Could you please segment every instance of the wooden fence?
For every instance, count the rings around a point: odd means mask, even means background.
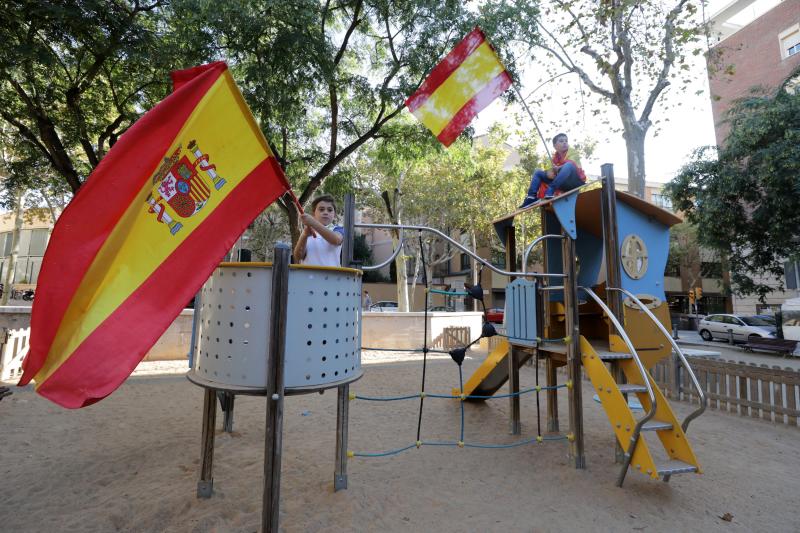
[[[766,365],[747,364],[731,361],[701,358],[691,358],[689,362],[706,396],[709,408],[749,417],[796,426],[800,415],[800,372],[792,369]],[[666,359],[654,367],[651,372],[655,380],[669,398],[697,403],[698,399],[696,391],[690,382],[688,374],[681,368],[676,366],[676,358]]]
[[[449,350],[458,347],[465,346],[471,342],[470,335],[470,327],[446,327],[441,334],[434,339],[431,344],[431,348],[446,350]]]
[[[22,376],[22,361],[27,354],[29,349],[29,344],[30,328],[22,328],[18,329],[0,330],[0,341],[2,341],[2,345],[0,345],[0,380],[5,381],[16,381]]]
[[[797,427],[800,414],[800,372],[787,367],[750,364],[692,356],[689,362],[707,399],[707,408]],[[668,399],[698,403],[699,399],[696,390],[691,383],[688,373],[679,365],[676,355],[661,361],[649,371]],[[494,336],[489,343],[490,350],[503,338]],[[583,379],[589,381],[588,377],[584,371]]]

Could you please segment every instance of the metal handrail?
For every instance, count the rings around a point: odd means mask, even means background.
[[[651,403],[651,407],[647,414],[641,419],[637,423],[631,436],[629,449],[625,454],[623,465],[617,481],[617,486],[622,486],[626,474],[631,462],[635,447],[638,442],[642,426],[655,415],[657,407],[657,400],[647,373],[632,343],[624,329],[611,310],[591,289],[584,287],[577,287],[589,295],[606,313],[627,346],[642,377],[645,386]]]
[[[399,233],[399,240],[398,245],[393,251],[389,258],[377,265],[373,265],[363,266],[360,268],[364,271],[372,271],[380,269],[384,267],[393,261],[397,256],[402,249],[404,245],[403,232],[402,234],[402,228]]]
[[[636,296],[626,289],[620,288],[607,288],[607,290],[618,290],[630,298],[635,303],[639,306],[669,341],[679,358],[682,365],[688,373],[700,399],[700,404],[699,408],[688,415],[681,425],[683,431],[686,432],[689,424],[692,420],[700,416],[706,408],[707,401],[704,393],[694,372],[685,356],[666,328],[658,319]]]
[[[478,256],[467,248],[462,245],[437,229],[424,226],[409,225],[375,224],[358,223],[353,227],[369,229],[405,230],[428,231],[447,241],[463,252],[491,270],[501,275],[512,277],[531,277],[554,278],[566,278],[564,274],[538,272],[513,272],[500,269],[484,259]]]
[[[539,243],[549,238],[555,238],[563,240],[565,238],[563,235],[555,234],[547,234],[537,238],[528,245],[525,250],[523,256],[523,262],[522,266],[523,268],[523,272],[527,272],[527,268],[528,258],[531,251],[534,246]]]

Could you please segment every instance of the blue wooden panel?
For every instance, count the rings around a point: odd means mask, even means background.
[[[506,286],[506,294],[505,324],[509,343],[527,346],[535,346],[537,334],[536,319],[536,299],[537,295],[535,282],[522,279],[516,279]]]
[[[577,233],[575,211],[578,193],[574,193],[556,197],[553,201],[552,205],[556,215],[561,225],[567,232],[572,239],[577,239]]]
[[[584,230],[578,229],[577,233],[576,248],[579,263],[578,280],[578,286],[591,287],[597,284],[598,277],[602,266],[604,255],[604,249],[602,240]]]
[[[631,234],[637,234],[643,241],[647,249],[648,267],[643,277],[637,280],[632,278],[621,268],[622,287],[635,294],[648,294],[659,298],[664,302],[665,296],[663,284],[665,269],[669,251],[669,227],[642,213],[637,211],[623,202],[617,202],[617,211],[618,242],[621,249],[617,252],[621,254],[622,246],[626,237]]]
[[[579,286],[591,287],[596,285],[603,261],[604,251],[602,240],[581,228],[577,228],[576,251],[578,258],[578,282]],[[563,268],[562,259],[562,241],[554,239],[546,240],[548,264],[547,271],[553,273],[562,273]],[[558,219],[553,213],[547,212],[545,218],[545,232],[549,234],[561,234],[561,226]],[[549,296],[551,301],[563,301],[563,293],[559,291],[550,291]],[[550,284],[555,285],[561,284],[560,280],[554,278]]]

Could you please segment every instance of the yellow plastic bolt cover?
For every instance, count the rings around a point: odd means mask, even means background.
[[[419,440],[415,442],[416,447],[419,448],[421,447],[422,443],[422,441],[419,441]]]
[[[543,437],[540,435],[539,434],[536,438],[536,439],[538,443],[542,443],[543,441]]]
[[[354,392],[350,392],[348,396],[349,396],[349,400],[355,400],[356,398],[356,393]]]
[[[353,458],[354,456],[354,452],[348,450],[347,453],[347,457],[349,458]]]
[[[572,380],[567,380],[565,384],[568,389],[571,389],[573,387],[573,383]]]
[[[464,441],[458,441],[458,447],[460,448],[464,448]]]
[[[425,392],[421,392],[420,394],[420,398],[425,398]]]
[[[574,434],[570,433],[569,432],[566,436],[568,441],[571,442],[572,442],[576,439],[575,438]]]

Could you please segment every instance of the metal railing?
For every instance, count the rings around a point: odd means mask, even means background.
[[[707,400],[705,395],[696,376],[682,351],[671,335],[656,316],[651,312],[647,306],[628,290],[621,288],[607,288],[607,290],[616,290],[624,294],[639,306],[639,307],[651,320],[671,344],[683,367],[687,372],[694,387],[697,391],[700,402],[698,409],[689,414],[684,420],[681,425],[683,431],[686,432],[690,422],[702,414],[706,408]]]
[[[556,234],[547,234],[537,238],[528,245],[525,250],[523,256],[523,261],[522,266],[523,272],[527,272],[527,266],[529,255],[535,245],[547,239],[552,238],[563,240],[565,236]]]
[[[373,270],[383,267],[397,255],[402,245],[402,230],[419,231],[426,231],[434,234],[453,245],[463,253],[468,255],[484,266],[497,273],[504,276],[513,277],[566,278],[564,274],[538,272],[516,272],[506,271],[498,268],[486,260],[480,257],[464,246],[447,235],[436,229],[424,226],[408,225],[378,224],[370,224],[360,223],[353,226],[357,228],[370,229],[401,230],[400,243],[390,259],[378,266],[362,267],[363,270]]]
[[[641,429],[647,421],[653,418],[656,412],[657,406],[657,400],[650,381],[649,376],[640,359],[632,343],[623,327],[605,302],[590,289],[585,287],[577,287],[582,290],[602,308],[627,346],[641,376],[649,397],[651,404],[650,409],[645,416],[638,421],[631,436],[629,448],[624,455],[623,465],[617,481],[617,486],[622,486],[633,456],[634,451],[640,437]]]

